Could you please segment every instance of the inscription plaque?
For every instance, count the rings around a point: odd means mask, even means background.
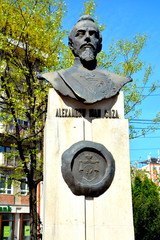
[[[115,168],[115,163],[113,157],[109,151],[101,144],[89,141],[80,141],[73,145],[63,153],[62,158],[62,174],[64,179],[68,186],[75,195],[83,195],[93,197],[97,197],[105,192],[110,186],[114,176]]]

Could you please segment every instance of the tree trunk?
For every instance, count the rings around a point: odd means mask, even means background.
[[[31,240],[37,240],[37,233],[38,221],[37,206],[37,185],[33,184],[32,186],[29,186],[30,192],[30,207],[31,223]]]

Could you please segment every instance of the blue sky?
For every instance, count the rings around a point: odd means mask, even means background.
[[[144,48],[141,57],[146,63],[153,66],[153,73],[150,79],[149,87],[153,81],[159,81],[160,79],[160,16],[159,12],[160,8],[160,0],[129,0],[97,0],[96,14],[99,18],[99,22],[106,25],[106,29],[102,32],[103,42],[103,48],[106,52],[113,39],[132,39],[133,36],[138,33],[147,34],[149,37],[147,44]],[[149,155],[152,157],[158,157],[158,150],[160,153],[160,130],[156,130],[154,133],[146,135],[145,137],[138,138],[130,141],[130,154],[131,162],[143,161],[147,159]],[[160,112],[160,88],[158,88],[156,92],[146,99],[141,106],[142,114],[139,118],[146,120],[150,120],[154,117],[157,112]],[[66,0],[67,8],[67,13],[64,19],[64,28],[70,30],[75,23],[79,17],[79,15],[82,11],[84,1],[80,0]],[[142,121],[142,125],[134,125],[137,127],[146,127]],[[135,78],[142,78],[141,74],[137,74]]]

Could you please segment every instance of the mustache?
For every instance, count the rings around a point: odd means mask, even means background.
[[[90,43],[85,43],[81,45],[80,48],[81,49],[84,47],[90,47],[94,49],[95,51],[95,47]]]

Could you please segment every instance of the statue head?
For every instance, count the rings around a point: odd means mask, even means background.
[[[97,55],[101,50],[102,46],[102,38],[99,30],[93,19],[90,15],[83,15],[73,27],[70,32],[69,35],[69,46],[73,53],[75,57],[79,57],[81,60],[90,61],[95,60]]]

